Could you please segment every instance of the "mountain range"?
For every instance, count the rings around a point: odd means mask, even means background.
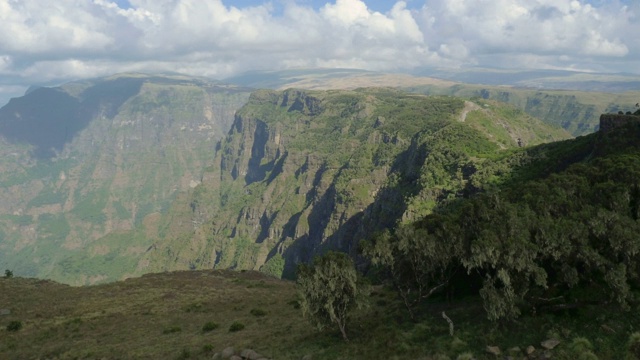
[[[636,93],[607,94],[572,91],[552,91],[453,82],[449,80],[343,70],[301,71],[255,74],[225,80],[229,83],[178,75],[123,74],[75,82],[56,87],[34,88],[0,108],[0,268],[13,269],[17,275],[52,279],[77,285],[111,281],[152,272],[183,269],[235,268],[259,270],[277,276],[291,276],[297,264],[329,249],[339,249],[357,256],[357,243],[379,230],[420,218],[446,203],[479,192],[489,164],[533,145],[561,140],[596,131],[600,113],[631,109]],[[253,90],[257,87],[271,87],[277,90]]]
[[[238,354],[247,358],[312,359],[494,359],[498,356],[533,359],[636,359],[640,353],[639,261],[640,201],[640,115],[602,115],[600,131],[573,138],[563,129],[546,124],[511,106],[489,99],[422,95],[389,88],[365,88],[354,90],[255,90],[236,113],[229,129],[208,155],[199,183],[177,192],[168,205],[121,234],[121,242],[112,234],[86,241],[85,250],[100,245],[108,256],[50,245],[47,250],[64,261],[49,263],[49,274],[74,284],[103,283],[89,286],[70,286],[46,280],[22,277],[23,264],[36,268],[27,251],[9,253],[12,267],[0,280],[0,348],[1,358],[139,358],[212,359]],[[296,264],[332,248],[348,252],[371,285],[363,306],[349,312],[346,343],[335,325],[320,331],[302,318],[299,284],[273,276],[289,277]],[[49,215],[73,220],[77,213],[50,208],[36,219],[3,215],[2,234],[32,228],[40,235],[55,232],[39,221]],[[40,159],[28,154],[35,146],[8,143],[18,156],[21,149],[28,161],[20,164],[45,185],[50,179],[41,166],[55,164],[58,157]],[[49,238],[41,237],[25,250],[43,248]],[[148,244],[142,253],[121,251]],[[96,213],[108,218],[108,209]]]

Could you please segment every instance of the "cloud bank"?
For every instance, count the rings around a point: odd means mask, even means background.
[[[429,66],[445,67],[488,66],[519,68],[547,68],[640,73],[640,5],[639,1],[533,0],[432,0],[389,3],[389,9],[383,12],[373,11],[363,0],[335,0],[315,8],[302,1],[284,0],[276,4],[257,1],[255,6],[235,7],[231,0],[129,0],[130,6],[121,6],[109,0],[0,0],[0,96],[32,83],[42,83],[105,75],[126,71],[170,71],[221,78],[248,70],[284,69],[294,67],[342,67],[390,71],[400,71]]]

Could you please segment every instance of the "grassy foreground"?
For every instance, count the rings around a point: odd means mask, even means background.
[[[452,303],[440,301],[429,304],[416,323],[411,322],[391,291],[376,287],[372,293],[369,307],[355,315],[348,329],[351,341],[344,343],[337,330],[318,332],[306,322],[297,306],[294,283],[267,277],[257,272],[237,272],[216,270],[154,274],[115,283],[84,287],[72,287],[42,280],[17,278],[0,279],[0,310],[10,310],[10,315],[0,315],[0,359],[208,359],[229,345],[239,349],[250,348],[272,359],[299,359],[309,354],[314,359],[501,359],[486,352],[486,346],[499,346],[503,355],[511,354],[514,359],[525,359],[525,348],[531,345],[537,349],[532,358],[544,356],[540,343],[550,337],[562,341],[551,353],[554,359],[574,359],[584,347],[598,359],[624,359],[626,344],[631,333],[640,331],[640,309],[634,308],[627,312],[608,311],[606,307],[586,308],[564,313],[527,315],[514,322],[499,324],[488,322],[479,300],[473,297]],[[450,335],[449,323],[442,317],[443,310],[454,323],[454,336]],[[19,321],[22,327],[12,332],[7,328]]]

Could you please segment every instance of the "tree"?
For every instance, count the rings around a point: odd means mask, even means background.
[[[345,341],[348,341],[346,326],[350,313],[355,309],[366,305],[366,297],[369,291],[368,287],[360,279],[351,258],[343,253],[330,252],[320,257],[316,257],[311,265],[302,264],[298,266],[297,275],[297,286],[301,301],[301,308],[305,317],[320,330],[334,323],[339,329]]]
[[[13,276],[13,272],[10,270],[6,269],[5,272],[5,278],[12,278]]]
[[[370,259],[374,266],[380,266],[386,273],[404,304],[412,320],[416,320],[415,308],[422,302],[448,285],[456,270],[456,264],[454,260],[462,249],[456,248],[457,242],[445,240],[451,232],[441,226],[446,223],[439,217],[433,216],[416,225],[426,227],[422,228],[410,225],[400,226],[393,235],[388,231],[383,232],[363,245],[363,254]]]

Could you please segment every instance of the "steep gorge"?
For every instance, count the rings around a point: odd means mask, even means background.
[[[567,138],[568,134],[496,102],[482,102],[470,108],[464,123],[458,120],[466,105],[462,99],[448,97],[430,97],[386,89],[362,89],[353,91],[256,91],[237,115],[230,132],[217,148],[214,163],[204,174],[202,183],[189,194],[179,198],[161,221],[160,238],[140,262],[138,271],[162,271],[187,268],[212,268],[259,269],[277,276],[291,275],[297,263],[310,260],[313,256],[328,249],[339,249],[356,255],[358,241],[374,232],[428,213],[438,204],[463,195],[469,178],[487,158],[506,149],[526,145]]]
[[[75,131],[53,132],[57,142],[43,143],[25,134],[0,137],[2,143],[0,163],[0,266],[13,269],[17,275],[43,277],[74,284],[105,282],[156,271],[217,268],[256,269],[277,276],[290,276],[297,265],[328,249],[339,249],[357,256],[359,241],[377,231],[426,215],[439,205],[473,193],[487,161],[521,147],[568,138],[566,131],[549,126],[520,110],[489,99],[464,100],[446,96],[425,96],[384,88],[319,91],[290,90],[284,91],[257,90],[251,94],[245,89],[200,79],[179,76],[159,77],[131,74],[69,84],[50,90],[36,90],[1,110],[0,125],[22,124],[33,105],[30,97],[54,92],[72,100],[55,107],[55,101],[29,118],[32,129],[50,113],[68,114],[54,117],[61,128],[70,123]]]

